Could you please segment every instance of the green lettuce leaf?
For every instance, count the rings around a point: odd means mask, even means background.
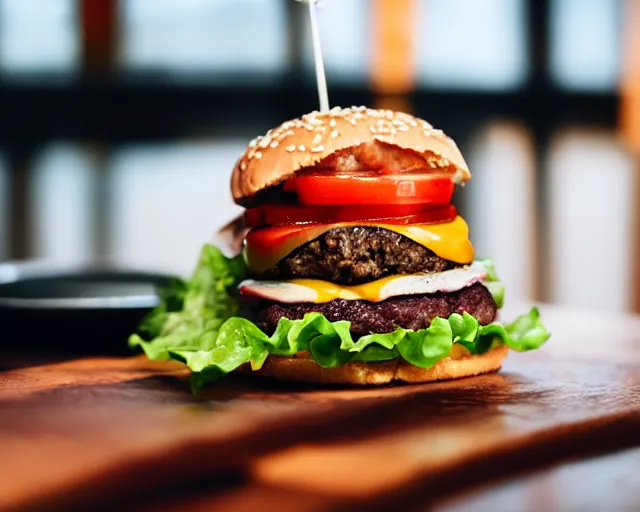
[[[498,308],[502,308],[504,304],[505,290],[496,273],[494,264],[492,258],[483,258],[475,260],[484,266],[487,271],[487,276],[483,283],[491,294]]]
[[[244,277],[246,270],[244,262],[240,256],[232,259],[227,258],[213,245],[205,245],[201,252],[197,266],[191,278],[187,281],[177,279],[166,289],[160,292],[160,304],[145,316],[136,333],[129,338],[130,348],[141,347],[149,359],[169,359],[169,349],[194,350],[211,348],[217,338],[218,330],[226,320],[238,313],[239,307],[238,302],[231,294],[232,290]]]
[[[194,391],[248,363],[255,370],[260,368],[268,356],[291,356],[301,351],[308,351],[318,364],[327,368],[340,366],[352,361],[385,361],[400,357],[419,367],[428,368],[449,355],[454,344],[459,343],[473,354],[482,354],[494,347],[503,344],[520,351],[536,349],[551,336],[541,322],[536,307],[507,325],[496,323],[481,327],[475,318],[467,313],[453,314],[448,318],[435,318],[428,328],[415,331],[399,328],[390,333],[372,334],[354,339],[350,332],[350,321],[329,322],[321,313],[309,313],[299,320],[280,319],[275,332],[269,337],[248,318],[238,316],[239,306],[234,294],[238,284],[245,277],[246,269],[241,258],[228,259],[215,247],[207,244],[203,249],[195,272],[188,281],[176,281],[161,294],[161,303],[142,322],[138,332],[129,338],[130,348],[140,347],[150,359],[174,359],[184,362],[192,371],[191,383]],[[491,260],[482,260],[489,272],[488,284],[499,284]]]

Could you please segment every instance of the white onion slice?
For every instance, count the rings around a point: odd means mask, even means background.
[[[358,287],[334,285],[338,292],[337,298],[349,300],[367,300],[378,302],[397,296],[423,294],[429,294],[439,292],[454,292],[483,280],[487,275],[487,270],[481,262],[475,262],[469,266],[436,273],[408,275],[402,275],[390,280],[381,286],[374,297],[365,297],[358,291]],[[240,292],[244,295],[248,295],[283,303],[291,303],[318,302],[321,294],[314,288],[306,285],[282,281],[266,281],[246,280],[239,284]]]

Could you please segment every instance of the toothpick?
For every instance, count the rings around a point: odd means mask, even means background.
[[[309,12],[311,28],[315,67],[320,107],[320,111],[325,112],[329,111],[329,103],[326,78],[322,55],[317,13],[317,5],[320,0],[297,0],[309,3]]]

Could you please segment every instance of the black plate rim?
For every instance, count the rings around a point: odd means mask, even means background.
[[[81,277],[85,275],[110,277],[140,281],[147,281],[154,286],[168,281],[176,276],[171,274],[132,267],[126,267],[107,261],[79,262],[53,262],[45,260],[22,260],[20,261],[8,261],[0,263],[0,286],[38,278],[48,278]],[[150,309],[158,304],[158,296],[154,293],[137,295],[94,297],[42,298],[30,298],[0,297],[0,308],[6,309],[55,310],[85,310],[89,311],[106,310],[121,310]]]

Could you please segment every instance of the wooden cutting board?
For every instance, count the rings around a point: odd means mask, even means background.
[[[437,502],[487,482],[511,477],[551,463],[640,445],[640,320],[544,309],[545,320],[554,333],[552,341],[539,353],[513,354],[499,373],[437,384],[358,389],[283,384],[246,376],[229,377],[197,398],[189,393],[184,369],[176,363],[151,363],[142,358],[95,358],[37,365],[35,356],[2,360],[1,367],[20,366],[0,373],[0,510],[87,507],[161,509],[279,510],[426,509]]]

